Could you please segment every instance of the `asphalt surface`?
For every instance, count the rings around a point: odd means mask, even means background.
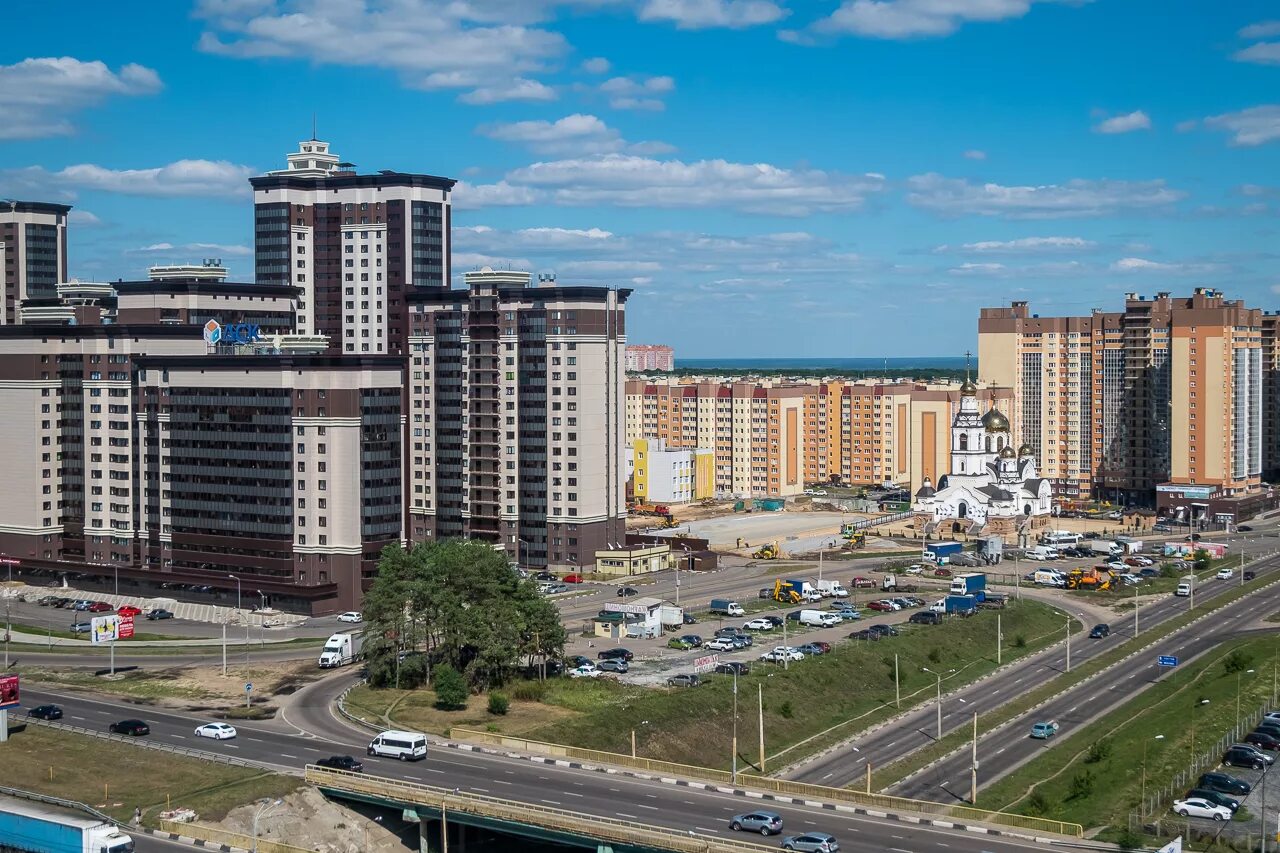
[[[753,800],[659,783],[433,746],[426,761],[412,764],[364,756],[369,736],[353,730],[333,716],[328,700],[351,680],[346,676],[328,679],[310,693],[312,701],[293,706],[293,713],[276,727],[237,723],[238,738],[219,742],[194,737],[193,728],[206,720],[181,713],[144,710],[117,702],[25,688],[24,704],[55,702],[65,707],[65,723],[105,731],[111,721],[140,715],[151,727],[151,740],[260,763],[276,769],[297,771],[309,762],[334,754],[352,754],[365,762],[367,773],[546,806],[572,809],[586,815],[615,818],[728,838],[737,837],[726,825],[732,816],[759,807],[778,812],[784,819],[784,832],[827,831],[840,838],[842,849],[862,853],[944,853],[1008,853],[1043,850],[1043,845],[835,812],[814,808]],[[141,850],[170,850],[157,839],[147,839]]]
[[[936,703],[928,703],[891,723],[792,770],[787,776],[795,780],[840,787],[857,783],[865,778],[867,762],[879,769],[938,740]],[[984,714],[1066,670],[1066,645],[1057,645],[989,678],[947,693],[944,679],[942,734],[971,727],[973,713]],[[1090,641],[1080,633],[1071,639],[1071,660],[1074,667],[1106,653],[1118,643],[1133,636],[1133,617],[1128,616],[1110,621],[1112,633],[1108,640]],[[1140,608],[1139,631],[1144,632],[1188,610],[1189,599],[1169,596]],[[1280,588],[1234,603],[1214,624],[1232,624],[1234,615],[1268,609],[1274,613],[1280,603]],[[1200,607],[1239,584],[1239,572],[1232,581],[1212,580],[1201,583],[1194,600]],[[892,792],[931,800],[936,797],[956,798],[936,785],[924,790],[914,783]],[[1275,573],[1280,560],[1266,557],[1249,565],[1261,578]],[[962,785],[953,767],[932,778],[952,786]],[[968,797],[969,757],[963,757],[963,791]],[[995,775],[988,760],[979,755],[986,779],[991,782]],[[1162,653],[1173,654],[1186,635],[1170,638],[1170,650]],[[1051,709],[1039,709],[1034,713],[1041,719],[1055,719]],[[1274,539],[1256,546],[1268,550],[1274,548]],[[1094,694],[1093,683],[1086,687],[1089,696]],[[1143,660],[1137,666],[1149,667],[1149,661]]]

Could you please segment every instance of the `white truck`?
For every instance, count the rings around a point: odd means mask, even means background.
[[[847,597],[849,594],[846,588],[837,580],[817,580],[815,586],[819,593],[825,597]]]
[[[802,609],[799,614],[799,622],[804,625],[819,627],[830,627],[841,624],[842,620],[838,615],[830,612],[811,609]]]
[[[663,604],[660,609],[660,616],[663,627],[670,630],[677,630],[684,625],[684,608],[667,604]]]
[[[328,638],[318,660],[318,665],[322,668],[333,668],[351,664],[361,657],[363,638],[362,633],[335,633]]]
[[[1033,575],[1033,582],[1040,585],[1059,587],[1065,587],[1066,583],[1065,575],[1059,572],[1052,570],[1037,570]]]
[[[1051,546],[1039,545],[1027,553],[1027,557],[1031,559],[1043,561],[1059,559],[1060,555],[1057,549]]]

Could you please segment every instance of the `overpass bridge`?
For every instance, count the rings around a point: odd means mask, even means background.
[[[542,806],[408,781],[307,765],[305,779],[328,796],[416,814],[419,820],[422,853],[463,853],[467,848],[467,829],[472,828],[606,853],[764,853],[778,848],[619,819]]]

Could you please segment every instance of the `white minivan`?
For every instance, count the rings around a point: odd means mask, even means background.
[[[395,758],[404,761],[425,759],[427,754],[427,743],[425,733],[391,730],[382,733],[369,743],[367,755]]]

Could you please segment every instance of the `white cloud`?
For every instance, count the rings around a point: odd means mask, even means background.
[[[485,125],[477,128],[477,132],[490,138],[523,145],[540,154],[575,154],[586,155],[615,152],[623,150],[638,154],[658,154],[670,152],[672,147],[663,142],[651,141],[628,144],[619,132],[594,115],[573,114],[554,121],[535,120]]]
[[[957,247],[944,245],[934,250],[941,253],[948,252],[960,252],[976,254],[1024,254],[1086,251],[1097,246],[1095,242],[1077,237],[1049,236],[1051,237],[1031,237],[1002,241],[986,241],[966,243]]]
[[[465,181],[458,181],[452,193],[453,207],[464,210],[503,206],[521,206],[533,204],[535,200],[535,194],[529,188],[514,186],[503,180],[492,184],[475,184]]]
[[[27,139],[71,134],[76,130],[69,116],[82,109],[96,105],[112,96],[138,96],[154,94],[163,87],[155,70],[136,64],[126,64],[116,73],[101,61],[83,61],[70,57],[27,58],[15,64],[0,67],[0,139]]]
[[[1168,274],[1202,274],[1220,269],[1219,265],[1200,263],[1164,263],[1136,257],[1128,257],[1117,260],[1110,265],[1110,271],[1124,273],[1135,273],[1154,272]]]
[[[671,21],[680,29],[725,28],[736,29],[776,22],[790,13],[771,0],[647,0],[638,12],[641,21]]]
[[[581,69],[585,72],[591,74],[604,74],[609,72],[612,66],[608,59],[601,57],[595,57],[585,60],[581,65]]]
[[[815,32],[831,34],[853,34],[865,37],[887,39],[904,39],[950,35],[963,25],[972,22],[994,22],[1025,16],[1036,2],[1056,2],[1056,0],[845,0],[832,14],[812,25]]]
[[[1006,186],[992,183],[980,184],[931,173],[908,179],[908,201],[913,205],[947,215],[965,215],[1000,216],[1012,218],[1046,218],[1099,216],[1120,211],[1166,207],[1184,198],[1186,193],[1168,187],[1163,180],[1139,181],[1094,180],[1076,179],[1060,185]]]
[[[87,210],[76,208],[70,212],[69,217],[70,223],[79,227],[97,227],[103,224],[102,220],[95,214]]]
[[[1094,125],[1093,131],[1104,134],[1120,134],[1152,128],[1149,116],[1144,112],[1139,110],[1127,114],[1119,115],[1108,118]]]
[[[169,257],[201,255],[206,258],[211,253],[219,255],[241,257],[250,255],[254,252],[249,246],[198,242],[177,245],[167,242],[159,242],[128,251],[127,254],[156,255],[161,255]]]
[[[979,161],[983,161],[987,159],[987,155],[985,151],[974,149],[963,151],[963,156],[967,159]]]
[[[674,79],[668,76],[634,76],[632,77],[614,77],[600,84],[599,90],[609,97],[609,104],[616,109],[647,110],[661,110],[665,108],[665,104],[661,98],[675,89]]]
[[[960,277],[983,277],[1020,280],[1032,278],[1047,278],[1069,276],[1077,276],[1083,273],[1096,271],[1096,267],[1084,265],[1078,261],[1051,262],[1017,266],[1010,266],[1000,263],[965,263],[947,270],[948,275]]]
[[[706,159],[688,163],[678,160],[658,160],[634,155],[610,154],[592,158],[579,158],[537,163],[511,171],[506,177],[508,184],[536,191],[552,203],[571,206],[613,205],[623,207],[688,208],[726,207],[763,214],[801,216],[817,211],[851,210],[862,206],[867,196],[883,190],[886,182],[881,175],[852,175],[808,169],[786,169],[764,163],[748,164]]]
[[[1260,42],[1234,53],[1232,58],[1238,61],[1256,64],[1269,65],[1280,65],[1280,42]]]
[[[1274,36],[1280,35],[1280,20],[1270,20],[1256,23],[1245,27],[1240,30],[1237,34],[1243,39],[1262,39]]]
[[[964,263],[959,266],[948,270],[948,273],[954,275],[987,275],[1005,270],[1006,268],[1004,264],[996,263]]]
[[[290,58],[331,65],[385,68],[396,72],[405,85],[415,88],[467,90],[466,102],[484,104],[504,100],[548,100],[552,90],[527,75],[540,73],[568,50],[561,34],[535,26],[550,16],[552,3],[541,0],[512,3],[495,0],[389,0],[354,2],[335,0],[202,0],[194,13],[208,25],[198,42],[201,51],[245,59]]]
[[[41,167],[30,167],[0,173],[0,187],[21,188],[23,192],[45,192],[60,198],[74,198],[78,191],[97,191],[139,196],[166,197],[240,197],[249,193],[248,177],[257,173],[253,168],[228,162],[193,159],[178,161],[156,168],[116,170],[93,164],[77,164],[55,171],[48,171]]]
[[[1205,118],[1204,125],[1212,129],[1223,130],[1232,134],[1231,145],[1243,147],[1252,147],[1275,141],[1280,139],[1280,104],[1270,104]]]

